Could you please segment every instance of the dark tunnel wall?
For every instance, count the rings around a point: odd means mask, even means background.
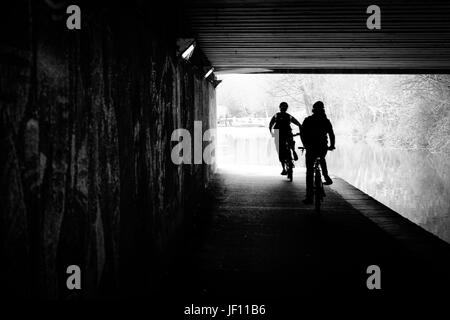
[[[0,144],[2,259],[2,289],[15,296],[53,298],[137,296],[151,287],[154,276],[167,255],[168,248],[207,186],[214,167],[205,165],[174,166],[170,158],[172,130],[185,127],[192,132],[194,120],[203,120],[203,131],[215,125],[215,91],[212,85],[203,79],[194,66],[177,58],[173,30],[159,20],[145,19],[146,9],[153,18],[158,14],[138,4],[119,7],[94,7],[82,4],[82,30],[70,32],[65,26],[67,1],[17,1],[2,21],[2,32],[0,70]],[[82,290],[75,294],[66,289],[66,267],[72,264],[80,265],[82,272]]]

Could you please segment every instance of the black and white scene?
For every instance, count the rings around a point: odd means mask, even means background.
[[[29,312],[36,305],[67,307],[94,305],[112,313],[121,309],[144,311],[148,319],[299,319],[305,309],[328,311],[333,303],[351,311],[360,303],[379,307],[407,302],[410,310],[419,305],[441,305],[450,298],[450,2],[445,0],[196,0],[114,1],[18,0],[1,3],[0,34],[0,166],[1,304]]]

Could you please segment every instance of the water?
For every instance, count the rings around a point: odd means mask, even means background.
[[[256,127],[249,128],[243,127],[218,127],[218,142],[217,153],[219,167],[221,165],[253,165],[258,166],[279,165],[278,157],[273,139],[270,134],[268,128]]]
[[[400,214],[446,241],[450,243],[450,155],[444,154],[433,154],[427,151],[419,150],[407,150],[388,148],[376,142],[356,142],[351,139],[337,136],[336,150],[328,153],[327,158],[330,174],[339,176]],[[219,127],[218,132],[218,165],[247,166],[251,165],[266,166],[279,166],[275,146],[267,128],[241,128]],[[304,165],[299,161],[297,167]],[[296,139],[298,146],[300,140]]]

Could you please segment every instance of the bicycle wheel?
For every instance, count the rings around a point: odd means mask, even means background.
[[[286,164],[287,168],[288,168],[287,173],[287,177],[292,183],[293,177],[293,166],[292,161],[287,161]]]
[[[315,175],[315,179],[314,196],[315,210],[318,212],[320,212],[321,203],[322,199],[322,182],[320,174],[320,172],[316,172]]]

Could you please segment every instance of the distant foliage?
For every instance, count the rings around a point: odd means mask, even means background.
[[[310,112],[312,104],[318,100],[324,101],[329,118],[333,121],[336,132],[342,136],[347,135],[359,139],[366,139],[377,140],[384,144],[395,147],[413,149],[427,149],[433,152],[441,152],[450,153],[450,75],[280,75],[269,80],[271,84],[268,90],[272,96],[280,100],[288,98],[297,102],[307,116]]]

